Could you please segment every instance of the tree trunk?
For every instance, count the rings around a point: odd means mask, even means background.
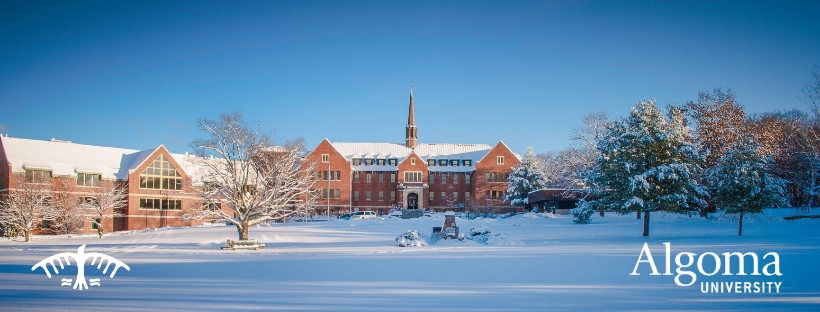
[[[98,234],[99,238],[103,238],[103,230],[101,225],[98,225]]]
[[[30,240],[30,235],[29,230],[26,230],[25,233],[25,242],[29,242]]]
[[[248,240],[249,232],[249,225],[248,227],[249,222],[248,221],[244,221],[243,220],[241,228],[238,224],[237,228],[239,235],[239,240]]]
[[[604,209],[600,209],[599,211],[599,215],[602,217],[604,217]]]
[[[739,221],[738,236],[741,236],[742,230],[742,221],[744,213],[742,211],[740,214]]]
[[[641,217],[641,212],[639,209],[636,214],[637,215],[637,219],[639,219],[640,221]]]
[[[647,209],[644,213],[643,232],[643,236],[649,237],[649,229],[650,215],[650,211],[648,210]]]
[[[700,209],[700,217],[703,218],[708,218],[708,207],[705,207]]]

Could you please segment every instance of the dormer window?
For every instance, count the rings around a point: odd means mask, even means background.
[[[464,166],[471,166],[471,160],[462,160],[463,167]]]
[[[428,166],[435,166],[436,162],[436,160],[434,159],[428,159]]]
[[[362,163],[362,159],[360,158],[354,158],[352,161],[354,166],[360,166]]]
[[[447,160],[443,159],[442,159],[438,161],[438,165],[441,166],[447,166],[448,162]]]
[[[374,165],[373,164],[373,159],[364,159],[364,162],[366,166]]]
[[[389,159],[388,162],[390,166],[396,166],[397,164],[397,159]]]
[[[385,159],[377,159],[377,164],[380,166],[384,166],[385,164]]]
[[[450,160],[450,166],[459,166],[459,160]]]

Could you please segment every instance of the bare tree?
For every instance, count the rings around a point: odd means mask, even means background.
[[[301,163],[299,155],[304,149],[301,139],[286,142],[283,146],[275,146],[272,139],[261,133],[261,124],[254,128],[249,128],[239,111],[234,113],[220,115],[217,120],[201,119],[197,121],[199,128],[207,133],[209,138],[196,140],[191,144],[196,150],[197,156],[192,161],[199,169],[198,175],[204,183],[203,187],[194,188],[194,194],[199,197],[202,205],[185,214],[186,218],[196,220],[225,220],[236,226],[240,240],[247,240],[250,227],[259,224],[286,217],[299,211],[312,207],[316,201],[316,193],[311,191],[313,184],[310,174],[313,170],[313,164]]]
[[[125,216],[119,210],[127,206],[128,194],[127,184],[122,184],[112,181],[102,181],[99,187],[93,188],[89,197],[84,199],[83,203],[86,218],[90,220],[97,230],[99,238],[103,237],[105,220]]]
[[[80,202],[75,194],[76,188],[74,184],[69,181],[64,180],[54,183],[53,190],[50,202],[53,208],[54,218],[51,223],[50,230],[57,234],[69,234],[80,233],[84,228],[86,217]]]
[[[44,220],[52,221],[55,217],[50,202],[51,187],[50,183],[35,183],[27,182],[16,175],[13,177],[14,187],[10,188],[9,194],[0,202],[0,222],[5,229],[9,229],[24,233],[26,243],[30,241],[30,232],[40,226]]]
[[[468,212],[468,219],[474,219],[479,216],[486,217],[492,213],[493,207],[493,200],[483,197],[472,197],[467,200],[466,209]]]

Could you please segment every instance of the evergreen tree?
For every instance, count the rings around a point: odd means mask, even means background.
[[[507,183],[508,189],[504,198],[505,202],[509,202],[513,205],[519,206],[523,205],[528,206],[528,197],[529,192],[543,188],[546,183],[543,175],[538,168],[539,167],[538,160],[533,151],[533,147],[529,147],[525,155],[522,163],[513,168],[513,172],[509,175]]]
[[[768,158],[761,155],[760,144],[748,137],[747,137],[736,143],[710,172],[709,177],[710,186],[713,202],[717,208],[724,209],[728,213],[739,213],[739,220],[738,235],[741,236],[743,215],[749,213],[754,214],[762,212],[762,209],[786,204],[784,196],[784,185],[782,181],[768,172]]]
[[[643,236],[649,236],[650,211],[660,210],[678,213],[693,213],[706,203],[701,198],[708,196],[705,188],[697,183],[696,178],[700,172],[700,164],[704,159],[692,143],[690,130],[685,125],[683,114],[677,110],[672,110],[668,117],[664,117],[662,111],[655,106],[655,100],[638,102],[632,110],[629,116],[613,123],[597,144],[597,149],[602,153],[594,172],[589,177],[589,185],[599,185],[603,191],[599,195],[599,199],[592,204],[598,208],[613,210],[620,214],[626,214],[634,211],[643,213],[644,222]]]

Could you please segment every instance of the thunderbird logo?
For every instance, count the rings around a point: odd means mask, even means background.
[[[114,267],[109,278],[113,278],[118,269],[122,267],[129,271],[131,270],[126,264],[117,259],[101,253],[84,253],[85,244],[78,248],[78,253],[60,253],[49,257],[39,262],[32,267],[32,272],[41,266],[50,279],[51,275],[47,266],[50,263],[56,275],[59,274],[55,261],[59,263],[60,269],[65,269],[63,262],[64,259],[67,265],[71,265],[69,258],[73,258],[78,268],[77,278],[73,285],[73,289],[81,290],[89,288],[84,275],[85,271],[84,269],[85,263],[88,258],[92,258],[90,265],[97,263],[97,269],[101,268],[104,261],[108,261],[103,271],[105,275],[112,263]],[[71,286],[72,279],[62,279],[61,286]],[[99,279],[89,279],[90,286],[100,286]]]

